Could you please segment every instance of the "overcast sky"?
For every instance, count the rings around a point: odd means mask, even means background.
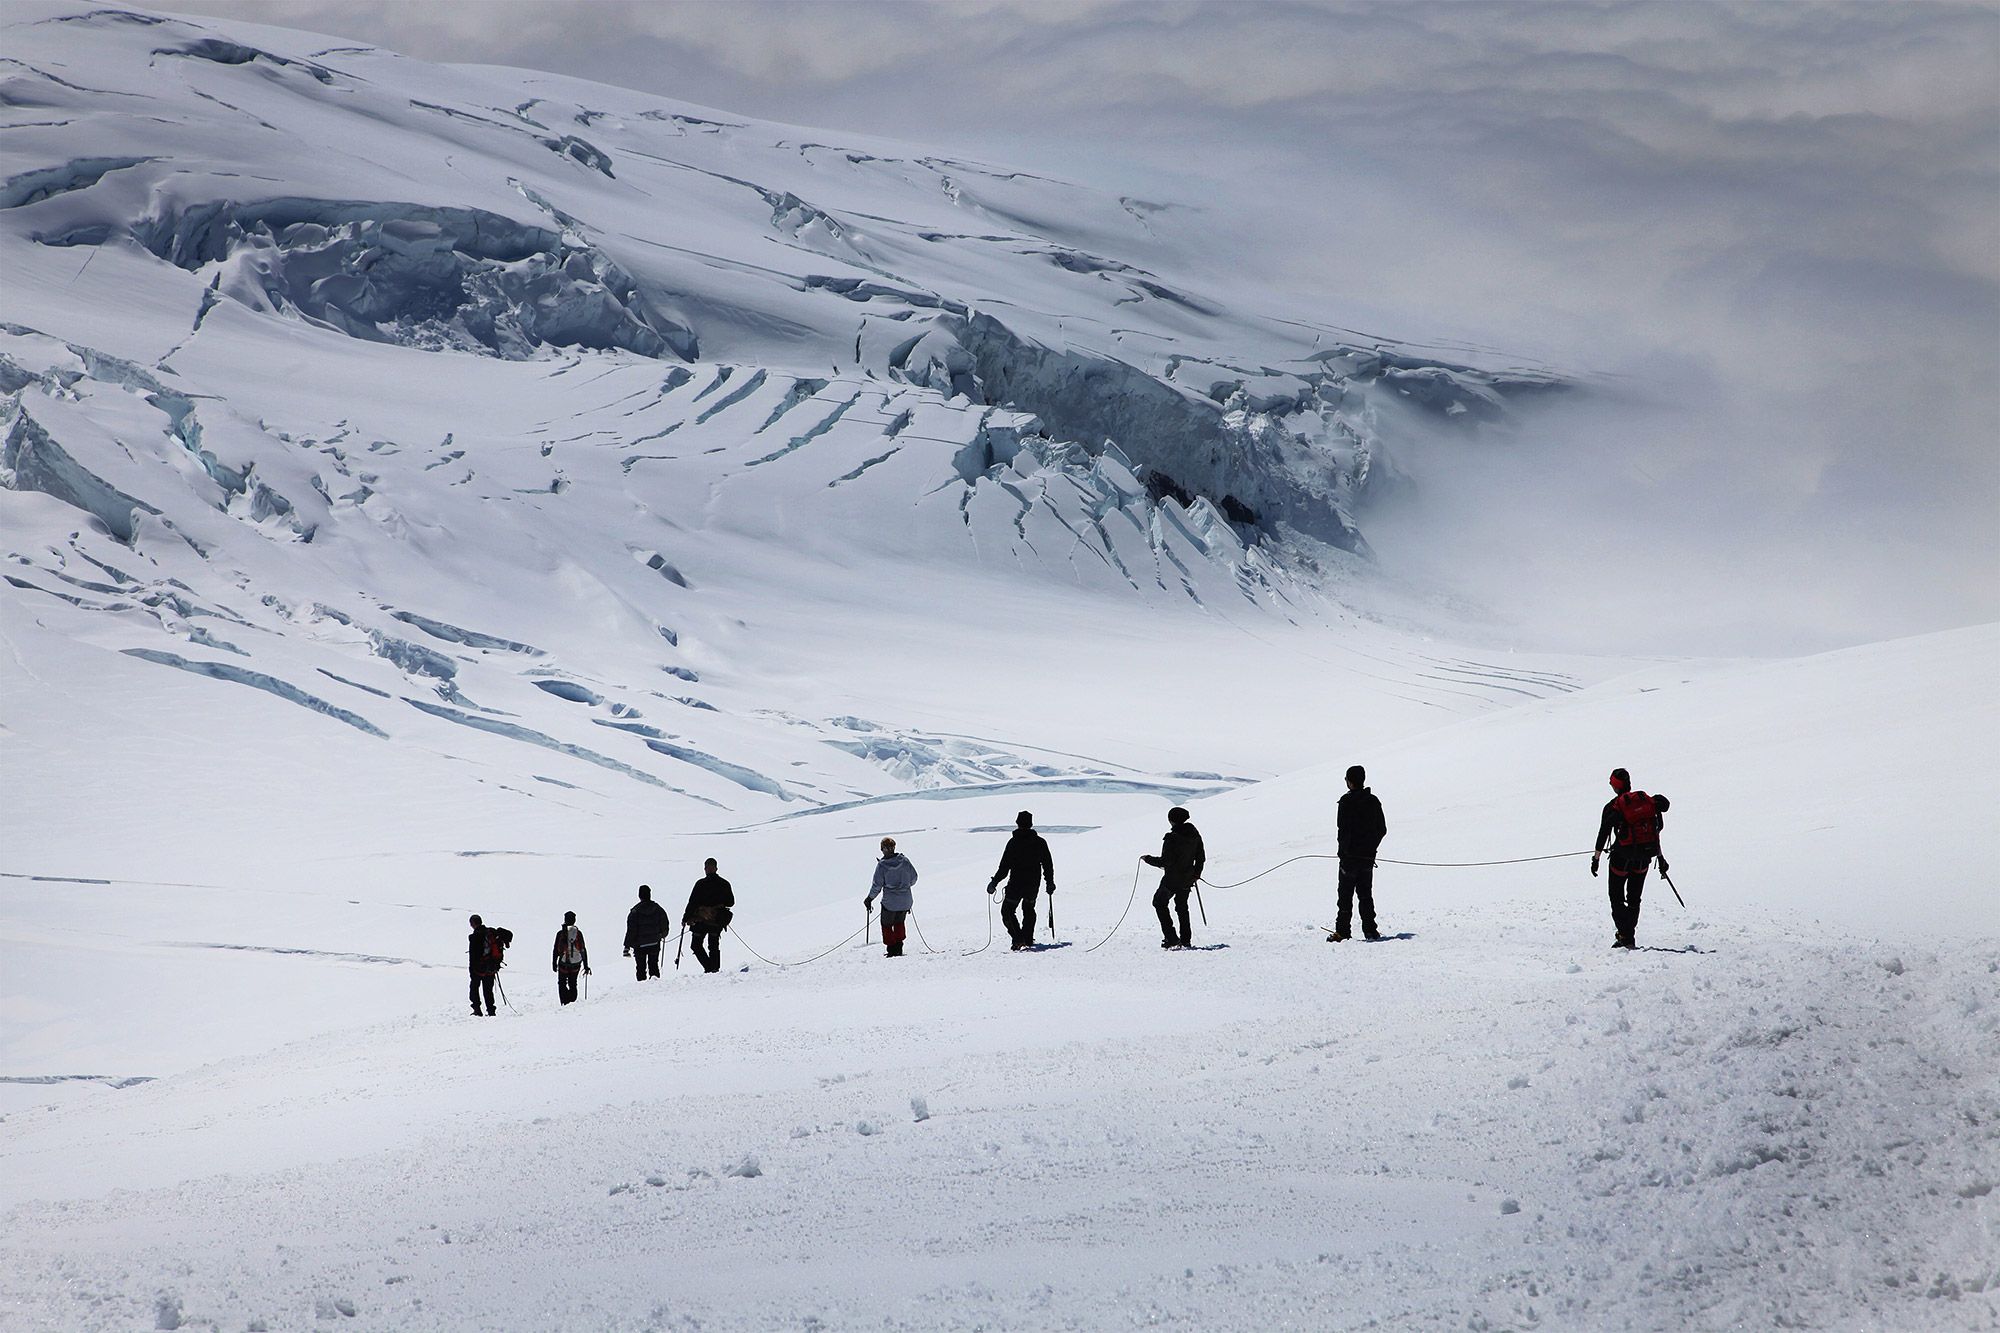
[[[437,59],[544,68],[803,125],[880,134],[1161,198],[1200,202],[1218,238],[1215,280],[1270,307],[1416,338],[1469,337],[1568,367],[1619,375],[1645,409],[1571,411],[1501,458],[1419,461],[1424,499],[1371,527],[1387,562],[1436,574],[1513,612],[1586,623],[1631,560],[1656,570],[1662,646],[1671,641],[1777,652],[2000,617],[2000,22],[1993,5],[1638,4],[1009,3],[626,3],[622,0],[213,0],[171,7],[314,29]]]

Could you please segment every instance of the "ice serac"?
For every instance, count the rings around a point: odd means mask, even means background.
[[[66,452],[34,418],[16,404],[12,421],[0,446],[0,486],[11,489],[42,492],[77,508],[98,521],[116,540],[129,545],[135,538],[135,514],[158,514],[160,510],[121,491],[98,476]]]
[[[558,232],[483,210],[380,202],[279,198],[247,202],[216,200],[179,208],[168,203],[129,224],[129,236],[154,255],[204,278],[217,292],[260,312],[292,312],[356,337],[431,349],[453,349],[521,359],[546,346],[625,350],[651,357],[694,359],[699,348],[692,332],[652,303],[629,275],[604,253]],[[41,237],[44,244],[102,243],[107,223],[93,222],[66,233]]]
[[[1286,429],[1269,413],[1253,412],[1238,399],[1226,406],[1108,356],[1048,348],[1017,335],[991,315],[941,316],[935,326],[949,341],[943,355],[934,349],[921,364],[902,367],[912,382],[1032,414],[1044,435],[1078,443],[1094,455],[1107,443],[1117,445],[1158,499],[1170,495],[1187,505],[1200,495],[1246,528],[1286,529],[1352,552],[1365,546],[1345,509],[1352,490],[1340,456],[1308,436]]]

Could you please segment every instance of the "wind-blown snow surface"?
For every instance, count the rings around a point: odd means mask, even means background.
[[[1585,843],[1600,793],[1581,770],[1611,734],[1652,757],[1654,786],[1678,792],[1667,844],[1691,910],[1651,897],[1637,955],[1609,954],[1601,893],[1576,860],[1470,870],[1382,869],[1383,944],[1327,945],[1328,869],[1309,861],[1210,897],[1198,952],[1162,953],[1140,906],[1115,935],[1133,853],[1152,844],[1154,818],[1057,838],[1061,945],[1029,955],[981,951],[984,865],[929,859],[939,835],[911,832],[923,940],[901,961],[859,943],[812,964],[633,983],[614,954],[623,879],[585,861],[476,860],[478,875],[431,875],[446,858],[351,874],[352,899],[183,887],[165,904],[134,884],[47,885],[7,932],[89,961],[83,976],[127,1008],[67,1044],[105,1074],[160,1068],[148,1009],[183,1001],[131,989],[159,955],[257,940],[258,1014],[229,1024],[243,1055],[7,1117],[4,1161],[9,1326],[268,1325],[589,1328],[911,1327],[1994,1327],[2000,1279],[2000,959],[1989,883],[1965,884],[1963,805],[1937,799],[1936,770],[1977,792],[1998,778],[1985,678],[2000,636],[1984,629],[1711,674],[1667,667],[1378,749],[1393,854],[1435,861],[1535,854]],[[849,929],[875,826],[849,811],[709,846],[765,866],[738,876],[746,937],[796,957]],[[1327,842],[1329,769],[1214,798],[1197,806],[1221,884]],[[447,947],[467,900],[522,931],[501,1020],[463,1018]],[[560,1010],[537,968],[560,906],[578,908],[599,960],[590,1001]],[[771,919],[782,868],[850,889],[845,905]],[[1811,906],[1917,930],[1890,943],[1810,923]],[[48,976],[49,1007],[75,1005]]]
[[[888,145],[846,143],[544,75],[437,67],[270,29],[62,6],[13,6],[0,33],[0,396],[0,846],[0,1327],[759,1327],[1994,1326],[1999,929],[1979,802],[2000,777],[1990,628],[1755,667],[1487,652],[1416,632],[1362,570],[1367,499],[1403,439],[1474,448],[1553,379],[1488,359],[1473,367],[1251,315],[1176,283],[1177,211]],[[1328,845],[1339,769],[1369,763],[1403,860],[1485,861],[1584,848],[1613,763],[1675,798],[1667,845],[1690,910],[1652,886],[1638,956],[1610,956],[1603,890],[1576,858],[1478,869],[1383,868],[1384,944],[1327,946],[1331,874],[1310,860],[1208,898],[1201,953],[1163,954],[1131,875],[1172,801],[1194,806],[1222,884]],[[740,892],[728,973],[636,986],[616,955],[622,915],[643,880],[672,907],[710,854]],[[1023,805],[1056,842],[1060,947],[1026,956],[991,947],[982,883]],[[889,832],[918,862],[920,945],[894,963],[862,943],[783,969],[854,934],[875,840]],[[501,1020],[463,1016],[463,920],[472,910],[519,932]],[[539,955],[565,909],[577,910],[599,963],[588,1003],[558,1010]]]

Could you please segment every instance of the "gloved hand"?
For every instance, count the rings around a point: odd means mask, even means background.
[[[864,907],[871,910],[874,899],[872,895],[864,898]]]
[[[626,957],[630,957],[632,953],[632,949],[628,946],[623,949],[623,955]]]
[[[995,894],[997,889],[997,881],[990,882],[986,892],[991,896]]]
[[[1596,877],[1599,873],[1600,858],[1597,854],[1593,854],[1590,864],[1590,872],[1592,877]]]
[[[1163,863],[1159,857],[1151,855],[1146,855],[1141,858],[1144,863],[1150,866],[1156,867],[1160,867]]]
[[[1659,866],[1662,874],[1668,873],[1670,869],[1668,862],[1662,855],[1659,859]]]
[[[1047,886],[1047,892],[1052,897],[1056,891],[1056,885],[1051,881]]]
[[[583,968],[584,975],[591,975],[591,969],[587,966]]]

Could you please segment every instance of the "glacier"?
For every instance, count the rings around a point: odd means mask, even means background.
[[[1367,533],[1420,454],[1504,452],[1585,378],[1495,350],[1418,344],[1264,316],[1244,293],[1202,282],[1203,212],[895,143],[774,123],[536,71],[428,63],[334,37],[136,9],[29,0],[0,12],[0,1238],[0,1328],[558,1328],[1991,1327],[1997,922],[1962,798],[2000,779],[1991,626],[1769,664],[1541,650],[1378,562]],[[1157,847],[1165,807],[1192,806],[1221,885],[1327,850],[1347,763],[1365,762],[1390,811],[1391,856],[1440,864],[1577,852],[1614,762],[1674,797],[1672,859],[1689,908],[1653,888],[1637,954],[1607,957],[1602,890],[1575,858],[1488,867],[1382,867],[1382,945],[1330,946],[1331,874],[1307,860],[1208,896],[1197,952],[1157,948],[1136,856]],[[711,856],[740,899],[723,974],[638,983],[618,957],[620,917],[644,882],[670,907]],[[1050,836],[1061,875],[1041,953],[996,949],[987,876],[1022,806]],[[885,961],[854,914],[884,834],[922,867],[910,956]],[[517,931],[502,1019],[469,1023],[458,978],[468,912]],[[568,909],[596,948],[592,995],[559,1008],[537,950]]]

